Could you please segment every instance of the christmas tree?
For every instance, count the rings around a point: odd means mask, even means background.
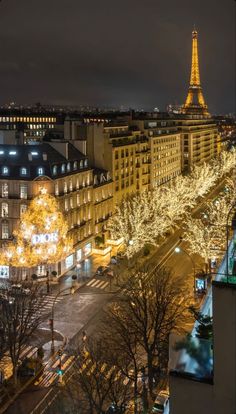
[[[42,264],[46,265],[56,263],[64,258],[73,251],[73,247],[72,240],[67,236],[68,228],[67,224],[62,214],[59,210],[58,204],[55,198],[47,193],[45,189],[41,189],[41,193],[32,200],[25,213],[22,214],[19,226],[14,232],[14,241],[6,248],[1,256],[0,263],[6,265],[10,265],[16,267],[32,267]]]

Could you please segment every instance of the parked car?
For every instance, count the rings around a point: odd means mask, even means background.
[[[161,391],[160,391],[156,398],[151,412],[154,413],[164,413],[167,406],[168,406],[169,400],[169,393],[167,390],[163,390]]]
[[[116,265],[118,262],[118,258],[115,256],[111,256],[110,263],[111,264],[112,264]]]
[[[105,270],[106,270],[106,266],[100,266],[96,269],[95,276],[99,276],[103,275]]]

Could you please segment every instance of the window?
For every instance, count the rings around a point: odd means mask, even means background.
[[[20,184],[20,198],[23,199],[27,199],[27,195],[28,191],[27,184]]]
[[[38,175],[43,175],[44,173],[44,168],[43,167],[39,167],[38,170]]]
[[[88,165],[88,160],[86,158],[84,161],[84,167],[87,167]]]
[[[55,195],[58,196],[59,194],[59,186],[57,181],[55,184]]]
[[[83,160],[81,160],[80,163],[80,169],[84,168],[83,167]]]
[[[77,206],[80,206],[80,196],[81,195],[77,194]]]
[[[65,199],[65,210],[68,211],[68,199]]]
[[[67,162],[67,172],[70,172],[71,167],[69,162],[68,164]]]
[[[53,175],[56,175],[57,173],[57,167],[55,164],[53,167]]]
[[[61,167],[61,173],[65,173],[65,164],[62,164]]]
[[[15,151],[9,151],[9,155],[16,155],[18,153]]]
[[[73,209],[73,198],[71,196],[70,201],[70,208]]]
[[[8,184],[7,183],[3,183],[2,186],[2,196],[3,198],[7,198],[8,196]]]
[[[25,204],[21,204],[20,207],[20,216],[25,213],[25,212],[27,209],[27,205]]]
[[[8,217],[8,203],[3,202],[1,206],[1,217]]]
[[[64,193],[67,193],[67,182],[65,180],[64,185]]]
[[[76,170],[77,170],[78,163],[76,162],[78,161],[74,161],[73,165],[73,169]]]
[[[27,175],[27,169],[24,167],[22,167],[20,171],[20,174],[23,175]]]
[[[73,184],[71,179],[69,182],[69,187],[70,191],[73,191]]]
[[[3,221],[2,224],[2,239],[8,239],[9,237],[9,225],[7,221]]]
[[[5,166],[3,166],[2,169],[2,174],[7,175],[9,174],[9,168]]]

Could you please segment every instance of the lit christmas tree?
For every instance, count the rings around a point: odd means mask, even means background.
[[[16,267],[33,267],[42,264],[47,265],[56,263],[65,258],[68,254],[72,252],[73,246],[72,241],[67,235],[68,227],[62,214],[59,210],[57,202],[55,198],[47,193],[45,189],[41,189],[41,193],[32,200],[26,212],[22,215],[20,224],[13,234],[15,239],[3,252],[0,260],[1,264],[10,265]]]

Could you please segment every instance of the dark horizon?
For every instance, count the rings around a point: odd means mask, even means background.
[[[76,106],[85,105],[96,107],[121,107],[148,110],[157,107],[161,110],[165,110],[167,104],[183,104],[187,95],[191,62],[191,34],[194,24],[198,30],[200,71],[204,97],[212,114],[235,112],[235,13],[233,0],[226,6],[221,2],[199,0],[196,4],[190,5],[187,0],[180,0],[177,5],[174,0],[164,4],[149,0],[144,3],[140,0],[122,0],[115,4],[105,0],[97,4],[90,0],[85,4],[79,0],[51,0],[49,5],[47,0],[38,1],[34,0],[4,0],[0,6],[0,48],[2,58],[0,62],[1,90],[0,105],[13,101],[27,105],[39,102],[43,104]]]

